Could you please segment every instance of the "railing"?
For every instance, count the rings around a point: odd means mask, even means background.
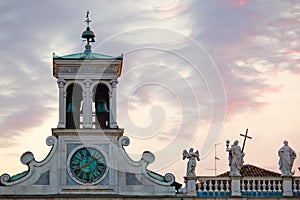
[[[92,112],[92,128],[95,129],[96,127],[96,116],[95,112]],[[83,127],[83,113],[80,113],[80,129],[84,128]]]
[[[97,122],[96,123],[97,117],[95,112],[92,112],[92,129],[96,129],[97,127],[97,123],[99,124],[99,122]],[[80,129],[84,128],[83,127],[83,115],[84,114],[80,113],[79,123],[80,125]],[[106,126],[109,127],[109,123],[110,122],[106,121]]]
[[[282,178],[280,177],[241,177],[241,192],[242,196],[249,197],[282,197],[282,191],[283,193],[282,184]]]
[[[230,197],[231,195],[231,181],[230,177],[214,177],[209,176],[205,177],[197,177],[197,183],[196,187],[197,189],[197,193],[199,197]]]
[[[239,183],[238,190],[240,190],[240,195],[238,196],[245,197],[281,197],[285,196],[300,197],[300,177],[246,177],[238,177],[237,182]],[[232,177],[225,177],[203,176],[199,176],[194,179],[196,182],[196,193],[198,197],[232,197],[232,188],[233,187]],[[188,179],[191,180],[191,178]]]
[[[293,177],[293,195],[296,197],[300,197],[300,177]]]

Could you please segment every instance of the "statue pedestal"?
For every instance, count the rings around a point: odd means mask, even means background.
[[[283,196],[293,196],[292,185],[292,176],[282,176],[283,182],[282,186],[283,190]]]
[[[231,195],[234,196],[241,196],[241,192],[240,181],[240,177],[242,176],[231,176]]]
[[[182,193],[184,193],[188,196],[197,196],[197,192],[196,185],[197,177],[184,177],[185,186],[186,187],[182,189]]]

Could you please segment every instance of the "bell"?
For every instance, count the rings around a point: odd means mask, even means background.
[[[91,42],[95,42],[94,37],[95,39],[95,35],[94,32],[90,30],[90,27],[86,27],[88,28],[82,33],[82,38],[86,39],[88,43]]]
[[[97,105],[96,112],[99,113],[109,112],[107,108],[106,102],[103,100],[99,100],[101,101],[97,101]]]
[[[78,112],[77,111],[77,110],[74,104],[73,103],[69,103],[68,107],[67,112],[72,113]]]

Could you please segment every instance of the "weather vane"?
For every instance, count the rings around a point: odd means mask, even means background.
[[[91,21],[89,18],[89,11],[87,11],[86,18],[85,22],[87,23],[87,27],[85,31],[82,34],[82,38],[86,40],[87,42],[86,48],[86,52],[90,52],[91,51],[91,47],[89,43],[91,42],[95,42],[95,35],[93,31],[92,32],[89,26],[89,24]]]
[[[87,22],[87,26],[89,27],[89,23],[92,21],[89,19],[89,11],[87,11],[86,18],[85,22]]]

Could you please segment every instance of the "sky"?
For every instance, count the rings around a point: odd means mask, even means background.
[[[0,174],[7,173],[11,175],[27,170],[18,159],[25,151],[32,151],[38,161],[46,157],[50,149],[45,142],[46,138],[51,135],[51,128],[56,128],[58,121],[58,89],[56,80],[52,75],[52,54],[65,55],[83,52],[85,44],[80,35],[86,29],[85,19],[86,11],[90,10],[91,28],[96,35],[96,41],[92,46],[92,52],[115,56],[123,54],[124,58],[123,67],[117,90],[118,125],[125,129],[125,135],[131,139],[131,143],[126,149],[133,159],[140,160],[143,151],[148,150],[155,154],[156,160],[149,168],[160,173],[172,172],[181,183],[186,172],[186,160],[182,160],[182,151],[192,147],[199,151],[201,159],[196,170],[197,175],[215,175],[215,150],[218,158],[216,172],[219,174],[229,170],[225,142],[239,140],[241,146],[244,139],[239,135],[247,130],[252,139],[246,141],[244,163],[279,172],[277,151],[287,139],[290,145],[300,158],[300,147],[296,146],[299,139],[300,95],[297,91],[300,85],[300,3],[296,0],[276,0],[272,1],[254,0],[238,0],[208,1],[200,0],[146,1],[122,0],[73,1],[1,0],[0,5],[0,43],[2,47],[0,51],[0,104],[2,108],[0,114]],[[298,157],[293,165],[297,175],[300,162]]]

